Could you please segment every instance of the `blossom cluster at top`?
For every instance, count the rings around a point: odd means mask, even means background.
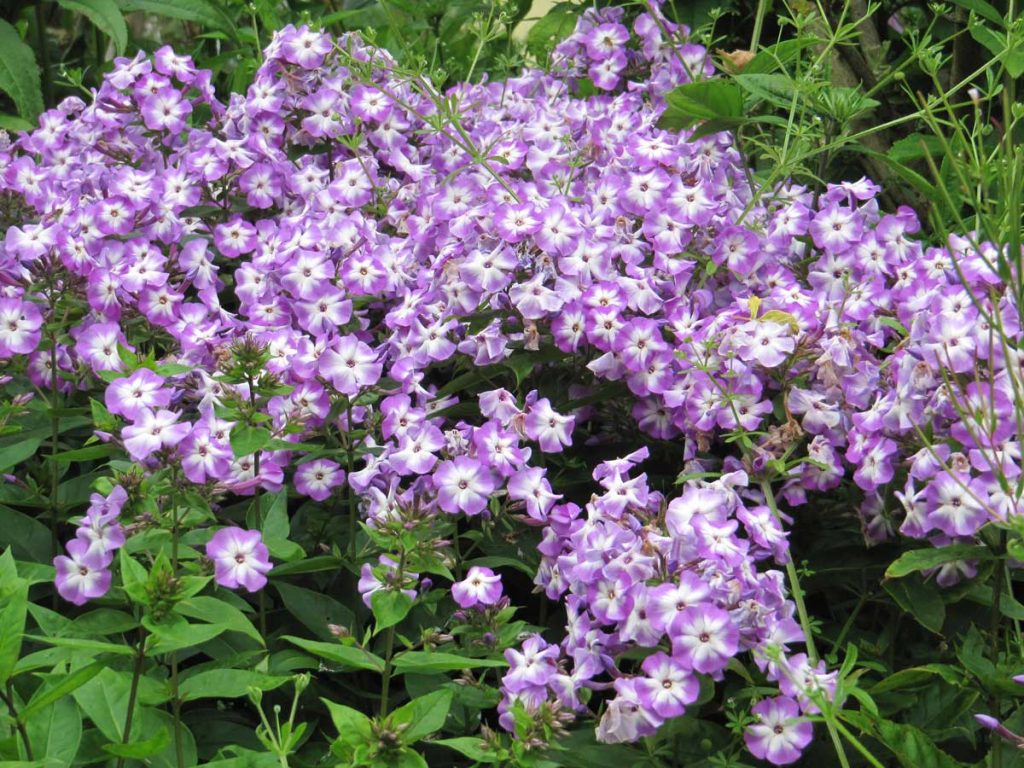
[[[0,152],[0,191],[24,199],[37,219],[9,228],[0,258],[0,357],[19,364],[40,388],[105,389],[103,400],[118,427],[103,434],[146,470],[174,465],[188,481],[226,495],[284,486],[320,502],[347,485],[357,493],[370,526],[412,515],[490,516],[512,508],[543,530],[537,585],[569,611],[564,638],[533,637],[508,655],[501,720],[510,728],[515,708],[586,711],[582,689],[613,690],[597,733],[606,741],[632,740],[652,732],[698,699],[698,675],[719,679],[735,654],[748,651],[781,693],[756,705],[746,741],[753,754],[777,764],[793,762],[810,739],[809,715],[834,687],[833,675],[790,647],[804,641],[778,566],[788,561],[787,532],[761,481],[780,481],[782,498],[793,507],[848,480],[863,492],[862,519],[870,541],[899,532],[942,544],[971,537],[988,521],[1018,513],[1006,483],[1019,475],[1018,426],[1012,415],[1020,374],[1019,354],[992,341],[993,316],[1017,340],[1016,308],[991,266],[997,255],[957,237],[945,247],[925,247],[913,211],[882,212],[870,180],[829,186],[821,195],[791,183],[757,194],[728,133],[696,139],[657,128],[668,89],[714,72],[704,48],[685,41],[686,29],[648,11],[627,26],[621,9],[589,10],[553,55],[553,71],[528,70],[504,82],[463,83],[439,100],[428,81],[357,39],[290,27],[275,35],[248,91],[218,102],[207,73],[169,49],[119,62],[89,103],[71,97]],[[689,478],[674,497],[649,485],[643,449],[592,468],[596,491],[582,507],[559,492],[542,458],[589,443],[614,445],[624,427],[607,413],[615,405],[648,440],[682,444]],[[249,399],[249,385],[225,377],[224,362],[240,341],[267,349],[266,373],[282,387],[264,409],[276,442],[257,455],[235,456],[221,405]],[[107,590],[112,553],[123,541],[115,495],[97,498],[59,567],[62,594],[80,603]],[[567,391],[437,391],[453,361],[482,368],[532,354],[573,365],[576,379]],[[257,534],[227,528],[208,550],[222,585],[259,589],[271,564]],[[368,428],[358,469],[282,447],[282,441],[304,445],[327,429]],[[463,610],[484,610],[502,596],[496,573],[478,569],[452,590]],[[360,590],[402,589],[415,596],[415,579],[385,557],[364,567]],[[124,351],[150,352],[178,368],[126,367]],[[70,314],[69,336],[44,336],[43,327]],[[938,577],[951,584],[972,565],[951,562]],[[653,651],[638,668],[621,657],[637,647]],[[751,433],[744,452],[724,436]],[[904,507],[888,503],[895,482]],[[593,395],[614,392],[599,408]]]

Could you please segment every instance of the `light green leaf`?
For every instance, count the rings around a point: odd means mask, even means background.
[[[56,676],[57,681],[56,685],[50,686],[44,685],[37,689],[29,703],[20,713],[22,720],[29,722],[39,713],[52,703],[64,698],[89,681],[105,669],[106,665],[101,662],[97,662],[85,667],[78,669],[70,674]]]
[[[384,671],[385,665],[384,659],[366,650],[350,646],[345,646],[338,643],[331,643],[314,641],[292,636],[284,636],[283,639],[316,656],[338,664],[380,673]]]
[[[500,668],[507,667],[507,662],[502,659],[489,659],[471,658],[450,653],[421,651],[406,651],[395,655],[393,662],[396,671],[404,674],[411,673],[425,674],[458,671],[475,668]]]
[[[227,630],[241,633],[257,641],[261,645],[265,645],[263,637],[250,620],[242,611],[222,600],[211,596],[194,596],[175,605],[175,611],[183,616],[198,619],[213,624],[222,626]]]
[[[689,127],[697,121],[724,118],[743,118],[743,95],[738,85],[726,79],[711,79],[685,84],[674,89],[665,95],[667,106],[659,125],[665,123],[667,127],[676,129]]]
[[[210,0],[119,0],[119,6],[123,12],[141,11],[169,18],[196,22],[204,26],[222,30],[229,33],[232,37],[236,37],[237,31],[229,16],[218,7],[217,3]]]
[[[128,31],[122,14],[114,0],[57,0],[58,4],[67,10],[82,14],[113,41],[117,54],[122,55],[127,47],[128,37]]]
[[[458,737],[446,739],[434,740],[433,744],[446,746],[475,761],[485,763],[498,763],[502,758],[494,752],[484,740],[476,737]]]
[[[290,676],[276,676],[263,674],[249,670],[229,669],[214,669],[197,673],[183,680],[180,685],[180,694],[183,701],[187,701],[204,698],[240,698],[247,695],[248,687],[255,687],[262,691],[268,691],[279,687],[290,680]]]
[[[6,21],[0,18],[0,90],[9,95],[22,118],[34,122],[44,108],[41,89],[39,71],[33,51],[21,38],[16,29]]]
[[[54,701],[42,711],[36,711],[31,718],[22,712],[21,715],[35,755],[45,756],[49,760],[53,760],[62,765],[72,765],[76,758],[82,735],[82,717],[75,701],[69,697]]]
[[[152,736],[148,739],[130,742],[126,744],[120,743],[103,744],[102,748],[105,752],[116,757],[139,759],[149,758],[161,752],[171,743],[170,735],[167,728],[161,728]]]
[[[128,707],[128,697],[131,675],[106,668],[75,690],[73,696],[83,712],[110,742],[120,742],[123,737],[123,727]]]
[[[28,581],[17,577],[10,583],[0,585],[5,595],[0,613],[0,686],[5,685],[12,675],[20,655],[27,614],[28,598]],[[11,559],[9,548],[4,554],[4,558]]]
[[[406,727],[400,733],[400,739],[403,744],[412,744],[439,730],[444,726],[453,698],[453,692],[449,689],[442,689],[414,699],[393,712],[389,718],[393,724]]]
[[[240,458],[250,455],[260,450],[267,445],[271,438],[271,432],[266,428],[240,423],[233,427],[230,434],[230,442],[235,457]]]
[[[404,619],[413,605],[413,599],[403,592],[398,590],[382,590],[375,591],[371,596],[372,611],[376,621],[375,631],[379,632],[383,629],[395,625]]]

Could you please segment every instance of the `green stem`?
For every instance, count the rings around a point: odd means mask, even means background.
[[[49,502],[50,512],[51,552],[54,557],[59,553],[59,538],[58,534],[59,518],[59,499],[60,467],[56,457],[59,453],[60,415],[59,417],[60,399],[58,376],[57,343],[56,335],[51,333],[50,364],[50,395],[51,441],[50,472],[51,485]]]
[[[808,659],[812,665],[816,665],[820,659],[813,636],[812,626],[805,602],[797,571],[791,555],[787,560],[786,567],[787,578],[789,582],[790,592],[796,606],[801,627],[805,637]],[[837,728],[838,722],[834,715],[824,709],[826,727],[834,746],[839,763],[842,768],[849,768],[849,763]],[[776,518],[782,520],[770,483],[766,480],[761,480],[760,487],[766,499],[766,503]]]
[[[756,54],[759,44],[764,18],[767,12],[770,0],[759,0],[755,14],[754,24],[749,51]]]
[[[50,70],[49,51],[46,36],[46,24],[44,6],[42,0],[37,0],[34,5],[37,43],[37,49],[39,56],[43,94],[46,106],[49,107],[53,105],[52,78]]]
[[[184,768],[184,762],[183,743],[181,729],[181,701],[179,689],[178,662],[178,654],[175,650],[171,655],[171,674],[172,708],[175,752],[177,768]],[[179,524],[177,504],[171,498],[172,510],[172,538],[171,545],[173,577],[177,579],[179,559]]]
[[[396,628],[396,624],[388,626],[385,641],[385,666],[382,674],[380,712],[381,717],[386,716],[388,712],[390,684],[392,673],[392,661]],[[406,559],[406,554],[403,548],[397,570],[396,586],[401,589]]]
[[[395,626],[391,625],[387,630],[385,642],[385,666],[382,675],[380,709],[380,714],[382,717],[388,715],[390,681],[392,673],[392,659],[394,646],[395,632]]]
[[[26,728],[24,723],[18,716],[15,703],[15,695],[12,682],[8,679],[6,687],[6,694],[0,692],[0,696],[7,707],[11,719],[15,721],[17,730],[23,743],[26,758],[30,761],[34,760],[33,752]]]
[[[144,666],[145,654],[144,650],[146,633],[144,628],[140,628],[138,644],[134,665],[122,738],[122,745],[130,742],[134,713],[140,680]],[[125,757],[119,757],[116,768],[123,768]]]

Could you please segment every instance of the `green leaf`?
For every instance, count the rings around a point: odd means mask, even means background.
[[[406,651],[395,655],[393,662],[395,670],[403,674],[412,673],[428,674],[463,670],[482,667],[491,668],[502,668],[508,666],[506,661],[502,659],[493,659],[471,658],[450,653],[430,651]]]
[[[33,124],[26,120],[18,116],[0,113],[0,129],[6,130],[13,133],[32,130]]]
[[[200,620],[212,624],[222,626],[224,629],[241,633],[257,641],[261,646],[265,644],[263,637],[250,620],[242,611],[222,600],[211,596],[195,596],[176,604],[174,610],[183,616]]]
[[[16,29],[6,21],[0,18],[0,90],[8,94],[11,98],[21,117],[34,123],[44,108],[41,89],[39,71],[33,51],[21,38]]]
[[[75,763],[82,736],[82,716],[76,703],[70,697],[54,701],[42,711],[36,711],[31,718],[24,712],[20,713],[35,754],[56,762],[58,765],[69,766]]]
[[[290,523],[287,505],[287,489],[285,488],[273,494],[266,494],[260,497],[260,506],[262,517],[261,530],[265,538],[287,540],[290,533]]]
[[[346,646],[339,643],[331,643],[314,641],[292,636],[284,636],[283,639],[319,657],[335,663],[351,667],[382,673],[385,667],[385,660],[368,651],[352,646]]]
[[[884,588],[903,610],[911,614],[925,628],[937,634],[941,632],[945,619],[945,605],[942,598],[932,585],[924,583],[919,576],[913,575],[906,578],[885,582]]]
[[[355,617],[352,611],[329,595],[289,584],[281,581],[276,581],[272,584],[281,597],[283,606],[288,611],[312,632],[325,639],[331,638],[331,634],[328,625],[332,624],[350,628],[354,625]]]
[[[528,51],[541,63],[545,62],[556,45],[574,32],[578,18],[578,12],[573,9],[570,3],[563,2],[556,5],[544,16],[536,21],[529,29],[526,43]]]
[[[459,737],[454,738],[435,740],[430,743],[445,746],[458,752],[474,761],[485,763],[495,763],[503,759],[482,739],[474,737]]]
[[[896,757],[900,765],[906,768],[959,768],[961,764],[936,746],[934,742],[921,730],[911,725],[900,724],[876,717],[869,716],[862,712],[843,711],[843,717],[865,732],[870,733],[887,747]]]
[[[145,740],[129,742],[128,744],[116,743],[105,744],[101,747],[105,752],[116,757],[139,759],[149,758],[161,752],[171,743],[170,735],[167,728],[161,728],[152,736]]]
[[[73,693],[74,698],[85,714],[110,742],[120,742],[123,737],[123,726],[128,708],[128,696],[130,685],[130,677],[128,673],[116,672],[108,667],[79,687]]]
[[[904,553],[886,569],[885,577],[891,579],[904,577],[912,573],[937,567],[947,563],[963,560],[987,560],[992,558],[992,552],[987,547],[979,545],[956,544],[939,548],[929,547],[912,550]]]
[[[191,624],[175,614],[170,619],[156,623],[148,616],[143,619],[143,624],[151,634],[147,639],[146,646],[147,655],[161,654],[192,647],[202,644],[220,635],[227,629],[224,625],[216,624]]]
[[[250,455],[260,450],[267,445],[271,438],[271,432],[265,428],[240,423],[233,427],[230,434],[230,441],[235,458],[239,458]]]
[[[237,38],[237,30],[230,18],[216,3],[209,0],[117,0],[122,12],[141,11],[163,17],[196,22],[204,26],[225,31],[233,38]]]
[[[59,683],[51,687],[41,686],[35,693],[30,701],[20,714],[22,720],[29,722],[39,713],[51,704],[66,697],[101,673],[107,666],[101,662],[96,662],[73,672],[65,676],[58,676]]]
[[[76,637],[50,637],[35,635],[26,635],[28,639],[48,644],[55,647],[76,650],[88,651],[93,654],[109,653],[117,655],[132,656],[135,652],[130,646],[122,644]]]
[[[707,120],[723,118],[744,118],[742,92],[737,84],[725,79],[711,79],[682,85],[665,94],[667,105],[659,124],[674,129],[689,127],[700,120]]]
[[[778,70],[791,61],[795,60],[804,49],[820,44],[819,40],[813,37],[802,37],[783,41],[763,48],[743,67],[742,74],[760,74],[773,72]]]
[[[952,4],[957,5],[975,13],[993,23],[998,27],[1005,28],[1006,22],[1004,15],[989,3],[984,0],[950,0]]]
[[[798,91],[797,84],[788,75],[751,73],[745,70],[742,74],[734,75],[733,79],[746,91],[756,98],[783,109],[790,109],[794,96]]]
[[[28,607],[28,581],[17,577],[13,582],[0,585],[4,595],[3,606],[0,610],[0,686],[5,685],[12,675],[20,654]],[[9,548],[2,557],[12,560]]]
[[[112,40],[118,55],[123,54],[127,46],[128,38],[128,32],[123,15],[114,0],[57,0],[59,5],[69,11],[80,13],[89,19],[92,23]]]
[[[905,690],[923,687],[934,681],[938,677],[953,685],[960,685],[963,681],[963,672],[956,666],[944,664],[928,664],[920,666],[902,669],[887,677],[870,688],[870,693],[876,695],[897,690]]]
[[[453,700],[453,692],[449,689],[442,689],[414,699],[393,712],[389,718],[393,724],[407,727],[400,731],[400,739],[403,744],[412,744],[439,730],[443,727]]]
[[[382,590],[375,591],[371,596],[372,611],[376,622],[375,632],[378,632],[403,620],[413,605],[413,599],[403,592],[398,590]]]
[[[6,442],[0,447],[0,470],[5,472],[37,454],[40,446],[45,438],[45,434],[36,430],[16,435],[12,441]]]
[[[180,685],[180,692],[183,702],[203,698],[240,698],[247,695],[249,687],[255,687],[262,691],[274,690],[289,681],[292,677],[268,675],[249,670],[229,669],[213,669],[197,673],[183,680]]]
[[[340,736],[347,739],[355,738],[355,743],[363,742],[369,743],[371,735],[371,721],[369,717],[357,710],[325,699],[321,699],[326,706],[332,721]]]

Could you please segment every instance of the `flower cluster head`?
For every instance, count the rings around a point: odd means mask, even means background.
[[[76,605],[82,605],[89,600],[101,597],[109,590],[112,578],[109,568],[115,552],[125,544],[125,531],[118,519],[129,495],[119,484],[113,488],[106,497],[97,493],[92,494],[88,511],[79,524],[75,538],[66,544],[66,554],[57,556],[54,560],[56,572],[56,586],[60,596]]]

